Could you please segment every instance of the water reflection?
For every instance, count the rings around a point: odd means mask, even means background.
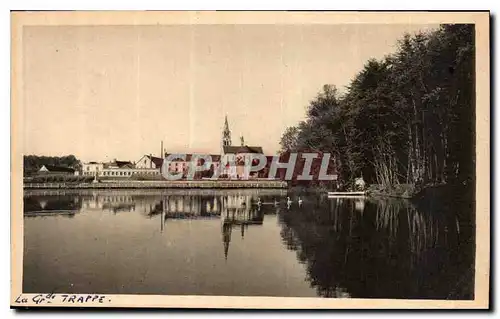
[[[470,299],[473,295],[473,263],[474,257],[473,234],[467,231],[468,227],[460,227],[457,215],[442,207],[438,210],[424,213],[407,200],[328,199],[317,198],[315,202],[311,202],[307,209],[299,210],[292,210],[287,214],[280,214],[280,220],[283,226],[281,235],[288,249],[296,251],[298,260],[306,265],[308,280],[317,290],[319,296],[330,297],[347,296],[362,298],[403,298]],[[471,219],[461,222],[465,225],[471,225]]]
[[[208,270],[188,262],[200,241],[217,239],[218,253],[212,252],[203,258],[214,267],[221,260],[224,264],[212,269],[213,274],[205,276],[203,280],[219,286],[216,292],[222,294],[280,295],[307,296],[309,292],[305,287],[291,289],[287,277],[260,283],[263,287],[269,283],[278,291],[271,293],[269,286],[250,291],[247,282],[259,281],[248,272],[237,274],[236,265],[251,260],[257,270],[278,254],[296,254],[296,265],[302,264],[304,269],[291,265],[294,271],[303,271],[299,277],[319,296],[333,298],[404,298],[469,299],[473,297],[474,234],[473,229],[473,214],[456,206],[433,205],[431,210],[403,200],[377,200],[361,198],[330,198],[319,195],[298,196],[281,191],[264,192],[257,190],[233,191],[126,191],[50,192],[26,193],[24,199],[24,213],[30,220],[55,215],[70,217],[106,214],[116,220],[109,228],[101,227],[101,232],[118,229],[129,219],[133,218],[138,231],[151,225],[140,221],[151,220],[158,235],[179,244],[176,238],[182,238],[184,250],[174,252],[177,259],[169,259],[167,263],[188,260],[186,264],[175,270],[186,273],[179,277],[169,277],[169,286],[154,287],[155,281],[142,288],[144,293],[168,293],[171,288],[173,293],[216,293],[210,288],[202,288],[199,282],[189,291],[183,292],[186,278]],[[239,280],[246,283],[238,286],[228,286],[215,272],[228,266],[225,276],[232,280]],[[209,233],[179,233],[183,221],[194,223],[188,229],[202,229]],[[171,258],[162,242],[146,242],[153,249],[166,250],[159,258]],[[220,220],[217,237],[210,237],[213,228],[204,227]],[[114,236],[128,240],[142,236],[127,237],[127,232],[121,231]],[[31,277],[37,277],[38,268],[25,264],[25,268],[34,269]],[[252,246],[265,233],[267,242]],[[125,249],[121,246],[112,248],[111,254],[116,254]],[[28,239],[27,246],[39,247],[40,243]],[[24,287],[36,291],[38,285],[26,283]],[[149,264],[134,267],[153,267],[158,261],[151,260]],[[73,267],[71,256],[62,261]],[[115,286],[98,286],[101,292]],[[137,292],[138,287],[130,287],[130,293]],[[265,224],[273,226],[264,233]],[[158,275],[156,281],[168,280]],[[30,249],[28,253],[37,255],[36,250]],[[50,229],[51,224],[42,224]],[[59,261],[60,256],[51,257]]]
[[[68,192],[51,192],[57,194],[53,196],[43,193],[39,196],[32,194],[25,196],[24,212],[26,217],[43,217],[50,213],[63,215],[64,212],[71,211],[71,216],[80,211],[107,211],[116,214],[122,212],[139,212],[149,218],[160,217],[160,232],[164,231],[168,219],[193,220],[211,218],[221,219],[222,223],[221,231],[225,257],[227,261],[233,227],[239,229],[243,239],[249,225],[263,225],[264,215],[278,214],[281,197],[287,193],[283,191],[274,191],[274,197],[258,192],[244,191],[226,192],[222,195],[212,194],[200,194],[196,192],[183,193],[177,192],[165,194],[150,192],[131,192],[127,193],[119,192],[94,192],[76,197],[66,194]],[[268,202],[262,202],[262,198],[268,200]]]
[[[44,195],[40,196],[29,196],[25,197],[23,206],[24,210],[24,215],[27,217],[32,217],[52,215],[56,214],[69,217],[73,217],[82,207],[82,202],[81,198],[69,195],[61,195],[55,196]]]

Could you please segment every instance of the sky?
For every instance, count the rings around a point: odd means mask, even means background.
[[[263,147],[265,154],[275,154],[279,149],[279,140],[285,129],[304,119],[307,106],[325,84],[332,84],[342,91],[370,58],[381,58],[395,51],[397,41],[406,31],[411,33],[435,27],[430,25],[369,25],[365,24],[320,25],[175,25],[129,26],[24,26],[23,31],[23,154],[58,156],[72,154],[84,161],[106,161],[114,159],[136,161],[146,154],[161,155],[161,142],[168,153],[203,153],[220,154],[224,116],[228,118],[233,145],[240,145],[239,136],[243,135],[247,145]]]

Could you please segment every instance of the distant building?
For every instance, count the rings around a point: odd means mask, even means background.
[[[138,160],[135,167],[138,169],[158,169],[161,171],[164,159],[159,157],[155,157],[151,155],[145,155]]]
[[[57,174],[74,175],[75,173],[75,169],[67,167],[61,166],[47,165],[43,165],[39,170],[38,172],[41,173],[49,174],[50,173]]]
[[[244,176],[245,172],[244,170],[247,163],[249,164],[252,159],[254,154],[263,154],[263,150],[262,147],[256,146],[246,146],[223,146],[222,150],[223,152],[221,155],[221,162],[226,163],[233,163],[236,165],[226,165],[222,172],[223,175],[227,175],[229,178],[240,178]]]
[[[220,155],[206,154],[173,154],[165,153],[165,157],[172,155],[182,155],[178,158],[174,158],[168,163],[168,171],[173,174],[177,174],[187,172],[189,168],[190,163],[191,163],[195,156],[210,156],[212,162],[211,166],[212,166],[214,171],[219,169],[220,161]],[[200,163],[197,165],[201,165],[204,163]],[[180,158],[181,156],[185,159]]]
[[[245,171],[244,173],[245,163],[249,164],[252,159],[252,155],[257,154],[263,154],[263,149],[259,146],[251,146],[245,145],[244,138],[242,135],[240,138],[241,146],[232,146],[231,135],[227,118],[226,115],[222,134],[220,163],[226,163],[225,167],[219,167],[220,171],[220,176],[226,176],[231,179],[236,179],[244,177]],[[234,165],[230,165],[230,163],[234,163]]]
[[[82,164],[82,175],[87,176],[98,176],[100,172],[102,172],[104,168],[104,163],[100,163],[92,161],[91,162],[85,163]]]
[[[212,177],[214,173],[221,178],[239,179],[244,178],[246,164],[249,164],[255,154],[263,154],[263,149],[259,146],[252,146],[246,145],[243,136],[239,137],[241,145],[237,146],[232,146],[231,135],[226,115],[222,134],[221,147],[221,154],[184,154],[166,153],[162,147],[164,158],[156,157],[151,154],[142,156],[137,162],[123,161],[114,160],[108,163],[90,162],[82,164],[82,175],[89,176],[119,178],[124,178],[140,175],[162,175],[162,170],[166,169],[171,173],[176,175],[180,173],[184,174],[188,172],[191,165],[200,165],[204,164],[202,158],[208,155],[211,159],[211,166],[206,168],[202,174],[198,174],[193,177],[198,178],[207,178]],[[164,163],[166,158],[172,155],[181,155],[172,159],[168,163]],[[260,176],[262,172],[252,172],[252,177]],[[199,163],[192,163],[196,156],[200,156]],[[221,163],[226,163],[225,167],[221,167]],[[266,163],[266,171],[270,163]]]
[[[124,161],[114,160],[114,161],[107,163],[90,162],[82,164],[82,174],[85,176],[108,177],[111,178],[128,178],[134,176],[143,175],[152,176],[156,175],[160,175],[160,169],[154,168],[137,168],[135,164],[129,161]]]
[[[178,173],[185,172],[185,171],[188,167],[191,160],[192,154],[173,154],[167,153],[166,152],[165,157],[166,158],[172,155],[181,155],[177,157],[172,159],[168,162],[167,161],[168,167],[168,171],[172,173]],[[180,157],[184,156],[184,159]]]
[[[129,161],[122,161],[114,160],[113,162],[107,163],[107,167],[105,168],[112,169],[131,169],[135,168],[135,164]]]

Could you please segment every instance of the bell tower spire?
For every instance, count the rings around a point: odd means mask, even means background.
[[[231,131],[230,131],[228,122],[227,115],[225,117],[225,121],[224,126],[222,140],[222,146],[230,146],[232,145],[231,136]]]

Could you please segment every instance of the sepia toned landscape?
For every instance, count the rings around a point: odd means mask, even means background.
[[[186,13],[185,23],[142,23],[90,24],[91,16],[66,24],[67,13],[61,13],[61,23],[47,25],[20,13],[18,58],[22,60],[18,113],[20,121],[14,155],[19,162],[18,206],[12,208],[21,231],[17,238],[23,249],[12,250],[18,264],[12,306],[91,306],[257,308],[259,300],[271,307],[273,298],[279,297],[291,307],[356,308],[357,299],[366,300],[366,308],[391,307],[377,303],[389,300],[399,307],[483,307],[488,298],[489,233],[477,229],[489,226],[489,206],[481,206],[487,193],[478,190],[483,163],[485,119],[484,78],[478,68],[484,61],[484,27],[488,25],[488,13],[442,20],[434,18],[388,23],[360,14],[365,23],[349,23],[349,16],[339,15],[336,21],[320,16],[312,23],[293,23],[298,16],[284,13],[283,20],[253,23],[251,12],[246,20],[223,20],[221,13]],[[156,12],[150,18],[165,19],[172,13]],[[187,305],[188,296],[197,296],[198,303]]]

